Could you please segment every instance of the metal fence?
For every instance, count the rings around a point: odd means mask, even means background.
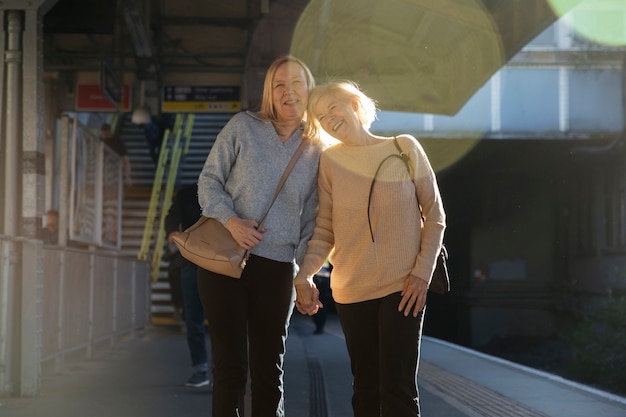
[[[148,326],[150,307],[150,264],[112,251],[99,251],[44,245],[38,240],[0,236],[0,395],[38,395],[42,375],[49,372],[60,372],[64,370],[66,360],[71,354],[90,358],[97,347],[115,344],[119,338],[132,335]]]

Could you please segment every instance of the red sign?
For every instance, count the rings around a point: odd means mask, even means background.
[[[112,104],[102,90],[99,84],[78,84],[76,90],[76,111],[93,111],[110,112],[117,111],[116,107]],[[131,110],[131,90],[130,85],[125,84],[122,91],[123,95],[122,102],[119,103],[120,111],[127,112]]]

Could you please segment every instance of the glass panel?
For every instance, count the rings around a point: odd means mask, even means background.
[[[570,73],[570,130],[575,131],[618,131],[622,129],[623,121],[621,95],[621,89],[616,87],[621,85],[620,73],[619,69],[573,69]]]
[[[558,69],[526,69],[508,68],[501,71],[502,77],[501,116],[501,131],[531,131],[535,132],[546,131],[559,131],[559,87]]]

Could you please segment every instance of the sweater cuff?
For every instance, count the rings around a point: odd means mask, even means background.
[[[305,274],[301,269],[296,276],[294,280],[294,285],[310,283],[312,279],[313,275],[309,275]]]
[[[416,267],[411,271],[411,274],[415,276],[429,284],[432,278],[432,276],[434,272],[434,270],[424,270],[424,268]]]

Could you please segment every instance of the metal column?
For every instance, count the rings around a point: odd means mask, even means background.
[[[5,178],[4,201],[4,214],[3,231],[5,235],[15,236],[19,219],[19,204],[22,198],[18,192],[18,165],[20,153],[19,145],[21,142],[20,138],[21,102],[21,69],[22,65],[21,36],[23,28],[23,12],[14,10],[6,11],[7,32],[6,39],[6,48],[4,56],[6,82],[5,94],[4,153],[4,174]]]
[[[9,0],[0,2],[0,16],[4,21],[0,37],[3,62],[0,71],[0,134],[2,138],[1,174],[3,201],[0,213],[0,234],[10,237],[3,247],[2,284],[0,288],[0,300],[11,300],[0,311],[0,331],[7,342],[0,345],[1,362],[8,359],[9,365],[2,374],[0,393],[4,391],[21,396],[37,395],[40,389],[41,371],[43,275],[42,242],[36,239],[43,208],[45,172],[43,110],[43,53],[42,16],[57,0]]]

